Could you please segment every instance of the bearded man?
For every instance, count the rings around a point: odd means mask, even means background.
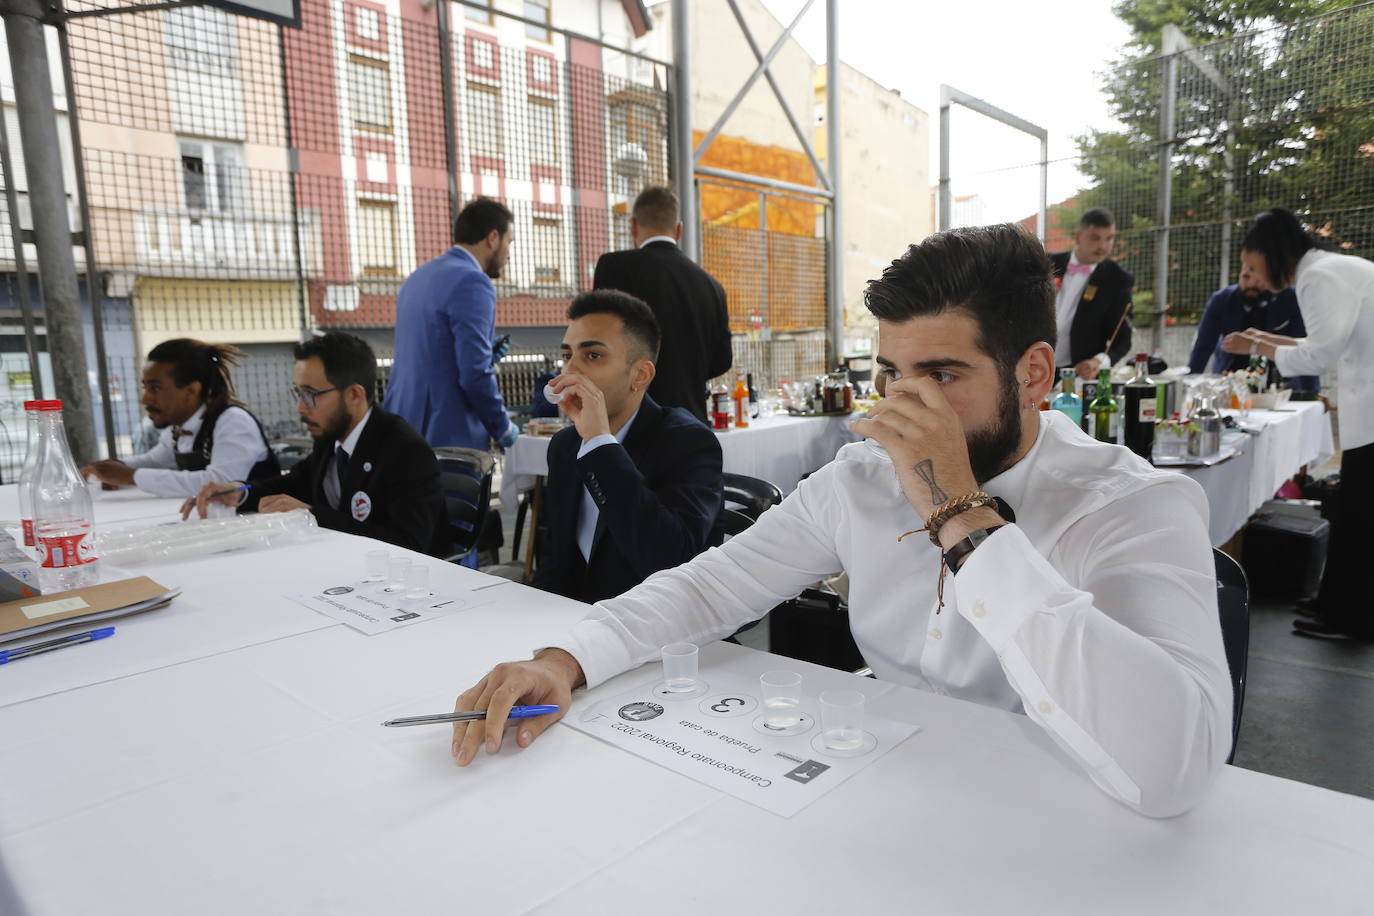
[[[452,754],[460,767],[471,763],[479,745],[498,751],[508,711],[515,703],[558,704],[558,713],[518,722],[514,739],[523,748],[569,708],[572,692],[654,659],[669,642],[726,636],[824,576],[846,571],[850,580],[850,623],[854,639],[877,678],[1027,715],[1108,795],[1148,816],[1185,812],[1205,795],[1231,747],[1231,687],[1220,631],[1205,495],[1197,484],[1180,474],[1157,470],[1124,448],[1093,441],[1064,415],[1037,407],[1055,382],[1056,324],[1050,262],[1040,242],[1018,227],[1005,225],[941,232],[912,247],[867,287],[866,305],[879,321],[880,403],[852,426],[866,441],[851,444],[741,535],[612,599],[599,602],[571,632],[527,661],[499,665],[458,698],[458,709],[486,710],[486,721],[455,726]]]
[[[438,557],[451,553],[437,458],[428,444],[404,419],[375,405],[376,357],[366,342],[353,335],[334,331],[297,345],[294,352],[293,389],[302,423],[316,443],[311,455],[287,472],[250,482],[209,483],[183,509],[183,518],[195,507],[203,519],[210,501],[238,507],[239,511],[281,512],[308,508],[322,527],[373,538]]]

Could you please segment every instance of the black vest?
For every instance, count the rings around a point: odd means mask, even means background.
[[[183,452],[173,449],[178,470],[189,471],[203,470],[209,466],[213,449],[215,425],[223,410],[211,413],[208,408],[193,442],[191,451]],[[267,448],[267,456],[252,467],[247,478],[247,482],[281,475],[281,469],[276,455],[272,450],[260,421],[249,411],[241,407],[252,417]]]

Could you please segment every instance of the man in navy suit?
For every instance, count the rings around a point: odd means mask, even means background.
[[[510,254],[512,214],[503,204],[481,197],[465,206],[454,223],[455,246],[417,269],[405,282],[398,293],[394,360],[383,406],[407,420],[433,446],[456,446],[487,450],[491,439],[504,448],[513,444],[519,432],[507,414],[494,371],[495,290],[492,279],[499,278]]]
[[[1114,216],[1104,208],[1090,208],[1080,216],[1073,250],[1050,255],[1056,292],[1056,317],[1058,341],[1054,352],[1057,368],[1073,368],[1080,379],[1095,380],[1100,369],[1109,367],[1131,353],[1132,327],[1130,318],[1134,277],[1110,257],[1115,241]]]
[[[652,312],[644,302],[619,291],[599,290],[576,296],[567,311],[570,322],[562,343],[563,373],[551,382],[561,409],[576,425],[556,433],[549,445],[544,517],[548,525],[533,583],[536,587],[589,603],[620,594],[661,569],[675,567],[721,541],[722,455],[717,436],[682,408],[663,408],[645,393],[654,376],[661,331]]]
[[[1189,371],[1196,374],[1208,372],[1208,361],[1214,373],[1247,368],[1249,360],[1249,354],[1233,354],[1222,351],[1221,342],[1228,334],[1252,328],[1295,338],[1305,338],[1306,332],[1294,289],[1289,287],[1276,293],[1261,287],[1250,269],[1243,266],[1239,282],[1217,291],[1210,297],[1198,326],[1197,336],[1189,359]],[[1320,392],[1320,378],[1316,376],[1297,376],[1290,380],[1293,391]]]

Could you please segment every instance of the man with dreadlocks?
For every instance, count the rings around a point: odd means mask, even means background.
[[[195,496],[206,483],[258,479],[280,474],[280,467],[258,419],[236,400],[230,369],[245,354],[231,345],[210,344],[185,337],[163,342],[151,350],[142,375],[142,403],[155,427],[161,431],[159,441],[151,450],[123,461],[111,459],[97,461],[82,467],[82,473],[112,486],[135,486],[162,497]]]

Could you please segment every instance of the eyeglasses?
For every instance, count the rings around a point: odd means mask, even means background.
[[[342,386],[337,386],[320,390],[305,389],[293,386],[290,390],[296,399],[304,404],[307,409],[315,409],[317,398],[321,395],[333,392],[344,390]]]

